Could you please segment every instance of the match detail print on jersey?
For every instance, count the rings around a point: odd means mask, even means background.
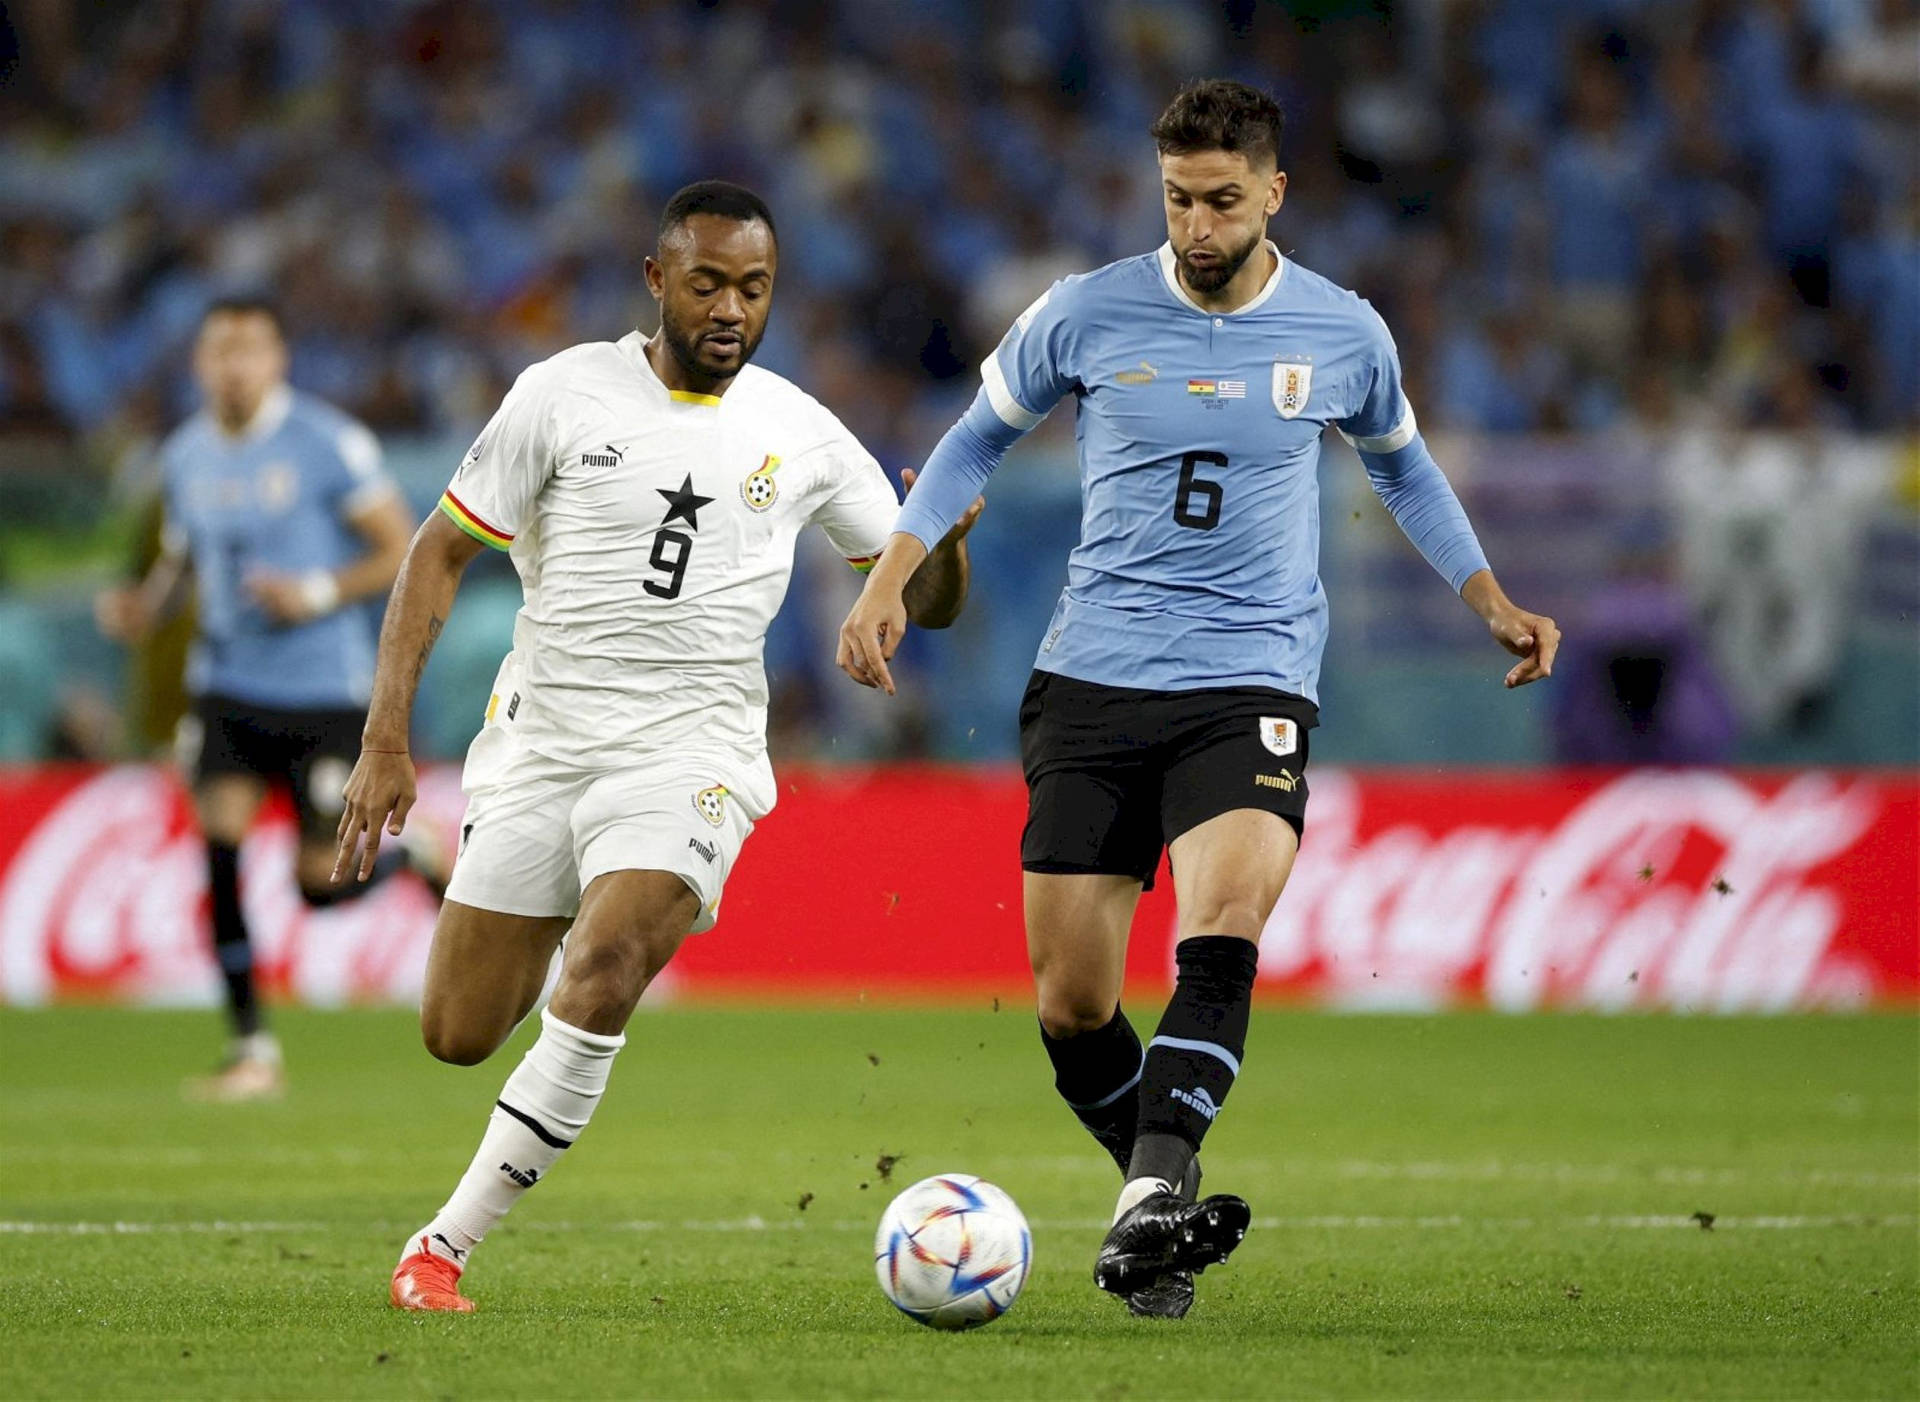
[[[450,489],[443,492],[438,507],[464,532],[492,548],[506,551],[513,544],[514,536],[490,525],[464,505]]]

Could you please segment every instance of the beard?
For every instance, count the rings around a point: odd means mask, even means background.
[[[679,321],[662,305],[662,329],[664,342],[675,360],[689,376],[711,381],[730,380],[751,360],[764,334],[764,323],[759,333],[748,339],[744,328],[738,332],[742,339],[740,355],[723,365],[717,366],[703,360],[701,356],[702,343],[715,333],[709,330],[697,331]]]
[[[1220,250],[1218,260],[1209,266],[1197,267],[1188,262],[1184,254],[1179,257],[1180,275],[1191,290],[1206,295],[1216,293],[1233,279],[1262,241],[1263,233],[1256,230],[1238,250]]]

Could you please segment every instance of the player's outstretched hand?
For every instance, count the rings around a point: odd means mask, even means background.
[[[372,876],[383,833],[398,837],[417,796],[415,769],[409,755],[403,752],[363,750],[346,784],[343,795],[345,806],[337,834],[338,846],[331,880],[338,885],[352,872],[363,883]],[[364,850],[355,872],[355,856],[364,836]]]
[[[1550,676],[1560,637],[1560,631],[1552,618],[1509,607],[1489,619],[1489,627],[1494,637],[1506,650],[1523,659],[1506,673],[1505,686],[1512,689]]]
[[[835,662],[858,683],[895,695],[895,687],[887,665],[898,649],[908,621],[902,591],[871,576],[840,630]]]

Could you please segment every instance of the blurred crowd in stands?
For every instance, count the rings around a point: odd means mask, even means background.
[[[137,497],[157,438],[194,405],[184,350],[208,297],[237,289],[272,291],[292,329],[295,379],[390,436],[468,434],[524,365],[565,345],[654,325],[640,270],[660,202],[685,180],[722,174],[760,189],[781,221],[780,296],[762,361],[813,388],[895,469],[915,463],[973,392],[978,361],[1021,308],[1055,277],[1150,248],[1165,237],[1147,124],[1184,79],[1224,73],[1268,88],[1287,110],[1288,199],[1273,227],[1284,251],[1371,299],[1393,327],[1423,426],[1472,436],[1574,432],[1675,443],[1661,570],[1699,573],[1700,543],[1737,484],[1788,523],[1812,501],[1870,500],[1878,487],[1835,487],[1817,445],[1756,466],[1726,434],[1911,435],[1920,423],[1920,1],[1895,0],[578,0],[52,0],[8,8],[13,51],[0,87],[0,452],[17,463],[47,452]],[[1838,572],[1859,542],[1831,529],[1810,543],[1787,531],[1788,579]],[[1749,704],[1734,696],[1749,724],[1784,725],[1796,697]],[[1728,528],[1719,572],[1750,563],[1755,534]],[[1692,583],[1691,626],[1709,619],[1726,578]],[[1634,568],[1650,543],[1627,522],[1621,558]]]

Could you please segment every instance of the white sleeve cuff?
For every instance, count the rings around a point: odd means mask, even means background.
[[[1028,432],[1046,416],[1033,413],[1020,404],[1012,393],[999,364],[997,352],[983,361],[981,369],[982,381],[992,407],[1004,423],[1020,432]]]
[[[1410,403],[1402,399],[1403,414],[1399,422],[1388,433],[1367,437],[1357,437],[1349,434],[1343,429],[1339,430],[1343,438],[1355,449],[1360,452],[1381,454],[1397,451],[1412,442],[1418,431],[1414,413]]]

